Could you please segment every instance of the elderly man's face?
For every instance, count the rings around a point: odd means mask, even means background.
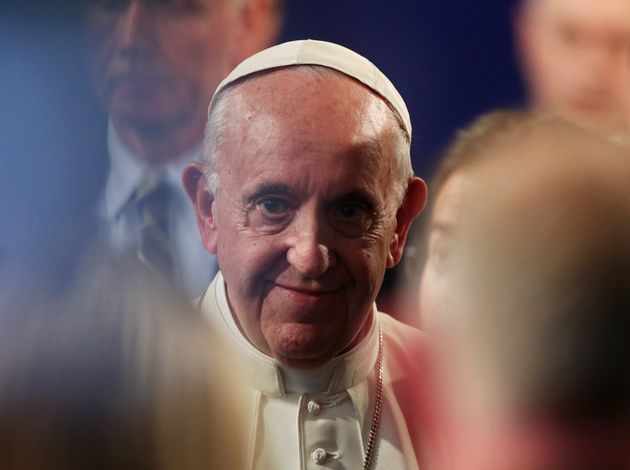
[[[603,133],[614,133],[623,128],[627,105],[627,50],[630,43],[630,3],[626,0],[530,0],[532,6],[526,9],[519,25],[524,64],[532,98],[537,105],[570,120]]]
[[[395,154],[400,143],[400,132],[391,111],[383,101],[354,80],[335,74],[319,74],[288,69],[259,77],[240,86],[229,100],[228,128],[219,163],[221,186],[211,209],[211,217],[201,222],[204,239],[209,251],[216,251],[227,286],[229,302],[246,336],[256,347],[292,367],[309,368],[321,365],[354,345],[368,332],[374,300],[382,282],[385,269],[398,262],[409,223],[424,204],[424,183],[415,178],[411,185],[417,202],[415,211],[397,210],[394,194],[398,176],[395,169]]]
[[[97,94],[115,121],[157,133],[194,121],[203,126],[208,101],[219,82],[242,57],[233,57],[233,37],[237,29],[237,11],[230,0],[90,0],[86,17],[91,43],[90,59],[91,73]]]

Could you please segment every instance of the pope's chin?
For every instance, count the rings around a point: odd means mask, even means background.
[[[296,323],[289,323],[273,328],[272,331],[263,332],[270,349],[271,356],[286,366],[296,369],[313,369],[325,365],[344,349],[343,345],[337,344],[340,340],[339,336],[341,325],[332,325],[324,327],[319,325]]]

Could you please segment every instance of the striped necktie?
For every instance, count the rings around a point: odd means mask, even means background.
[[[140,262],[154,272],[172,281],[173,269],[173,249],[172,242],[168,235],[168,216],[169,202],[172,194],[172,190],[169,184],[154,178],[150,178],[137,189],[134,199],[134,205],[137,207],[141,223],[139,244],[137,250],[137,255]]]

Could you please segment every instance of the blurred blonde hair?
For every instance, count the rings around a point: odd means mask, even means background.
[[[146,469],[167,470],[244,469],[242,421],[237,404],[242,388],[233,374],[228,374],[221,350],[204,318],[168,288],[146,274],[138,267],[102,258],[79,271],[78,281],[54,298],[25,302],[16,310],[3,308],[0,314],[0,465],[3,470],[58,469]]]

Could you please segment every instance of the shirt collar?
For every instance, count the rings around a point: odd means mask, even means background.
[[[149,175],[154,175],[158,178],[167,181],[173,187],[183,191],[181,180],[182,171],[189,162],[200,160],[202,153],[202,141],[173,161],[155,168],[137,158],[122,140],[110,119],[109,123],[107,143],[110,160],[110,169],[105,190],[105,214],[108,220],[113,220],[120,214],[136,189],[140,186]]]
[[[337,393],[351,388],[365,380],[375,366],[378,354],[378,331],[376,309],[373,305],[372,324],[369,333],[357,346],[320,368],[314,370],[302,371],[286,367],[273,358],[256,349],[243,335],[235,321],[227,300],[225,282],[220,271],[210,286],[201,306],[202,310],[228,340],[229,344],[235,344],[248,368],[248,376],[253,386],[266,393],[279,396],[289,393]]]

